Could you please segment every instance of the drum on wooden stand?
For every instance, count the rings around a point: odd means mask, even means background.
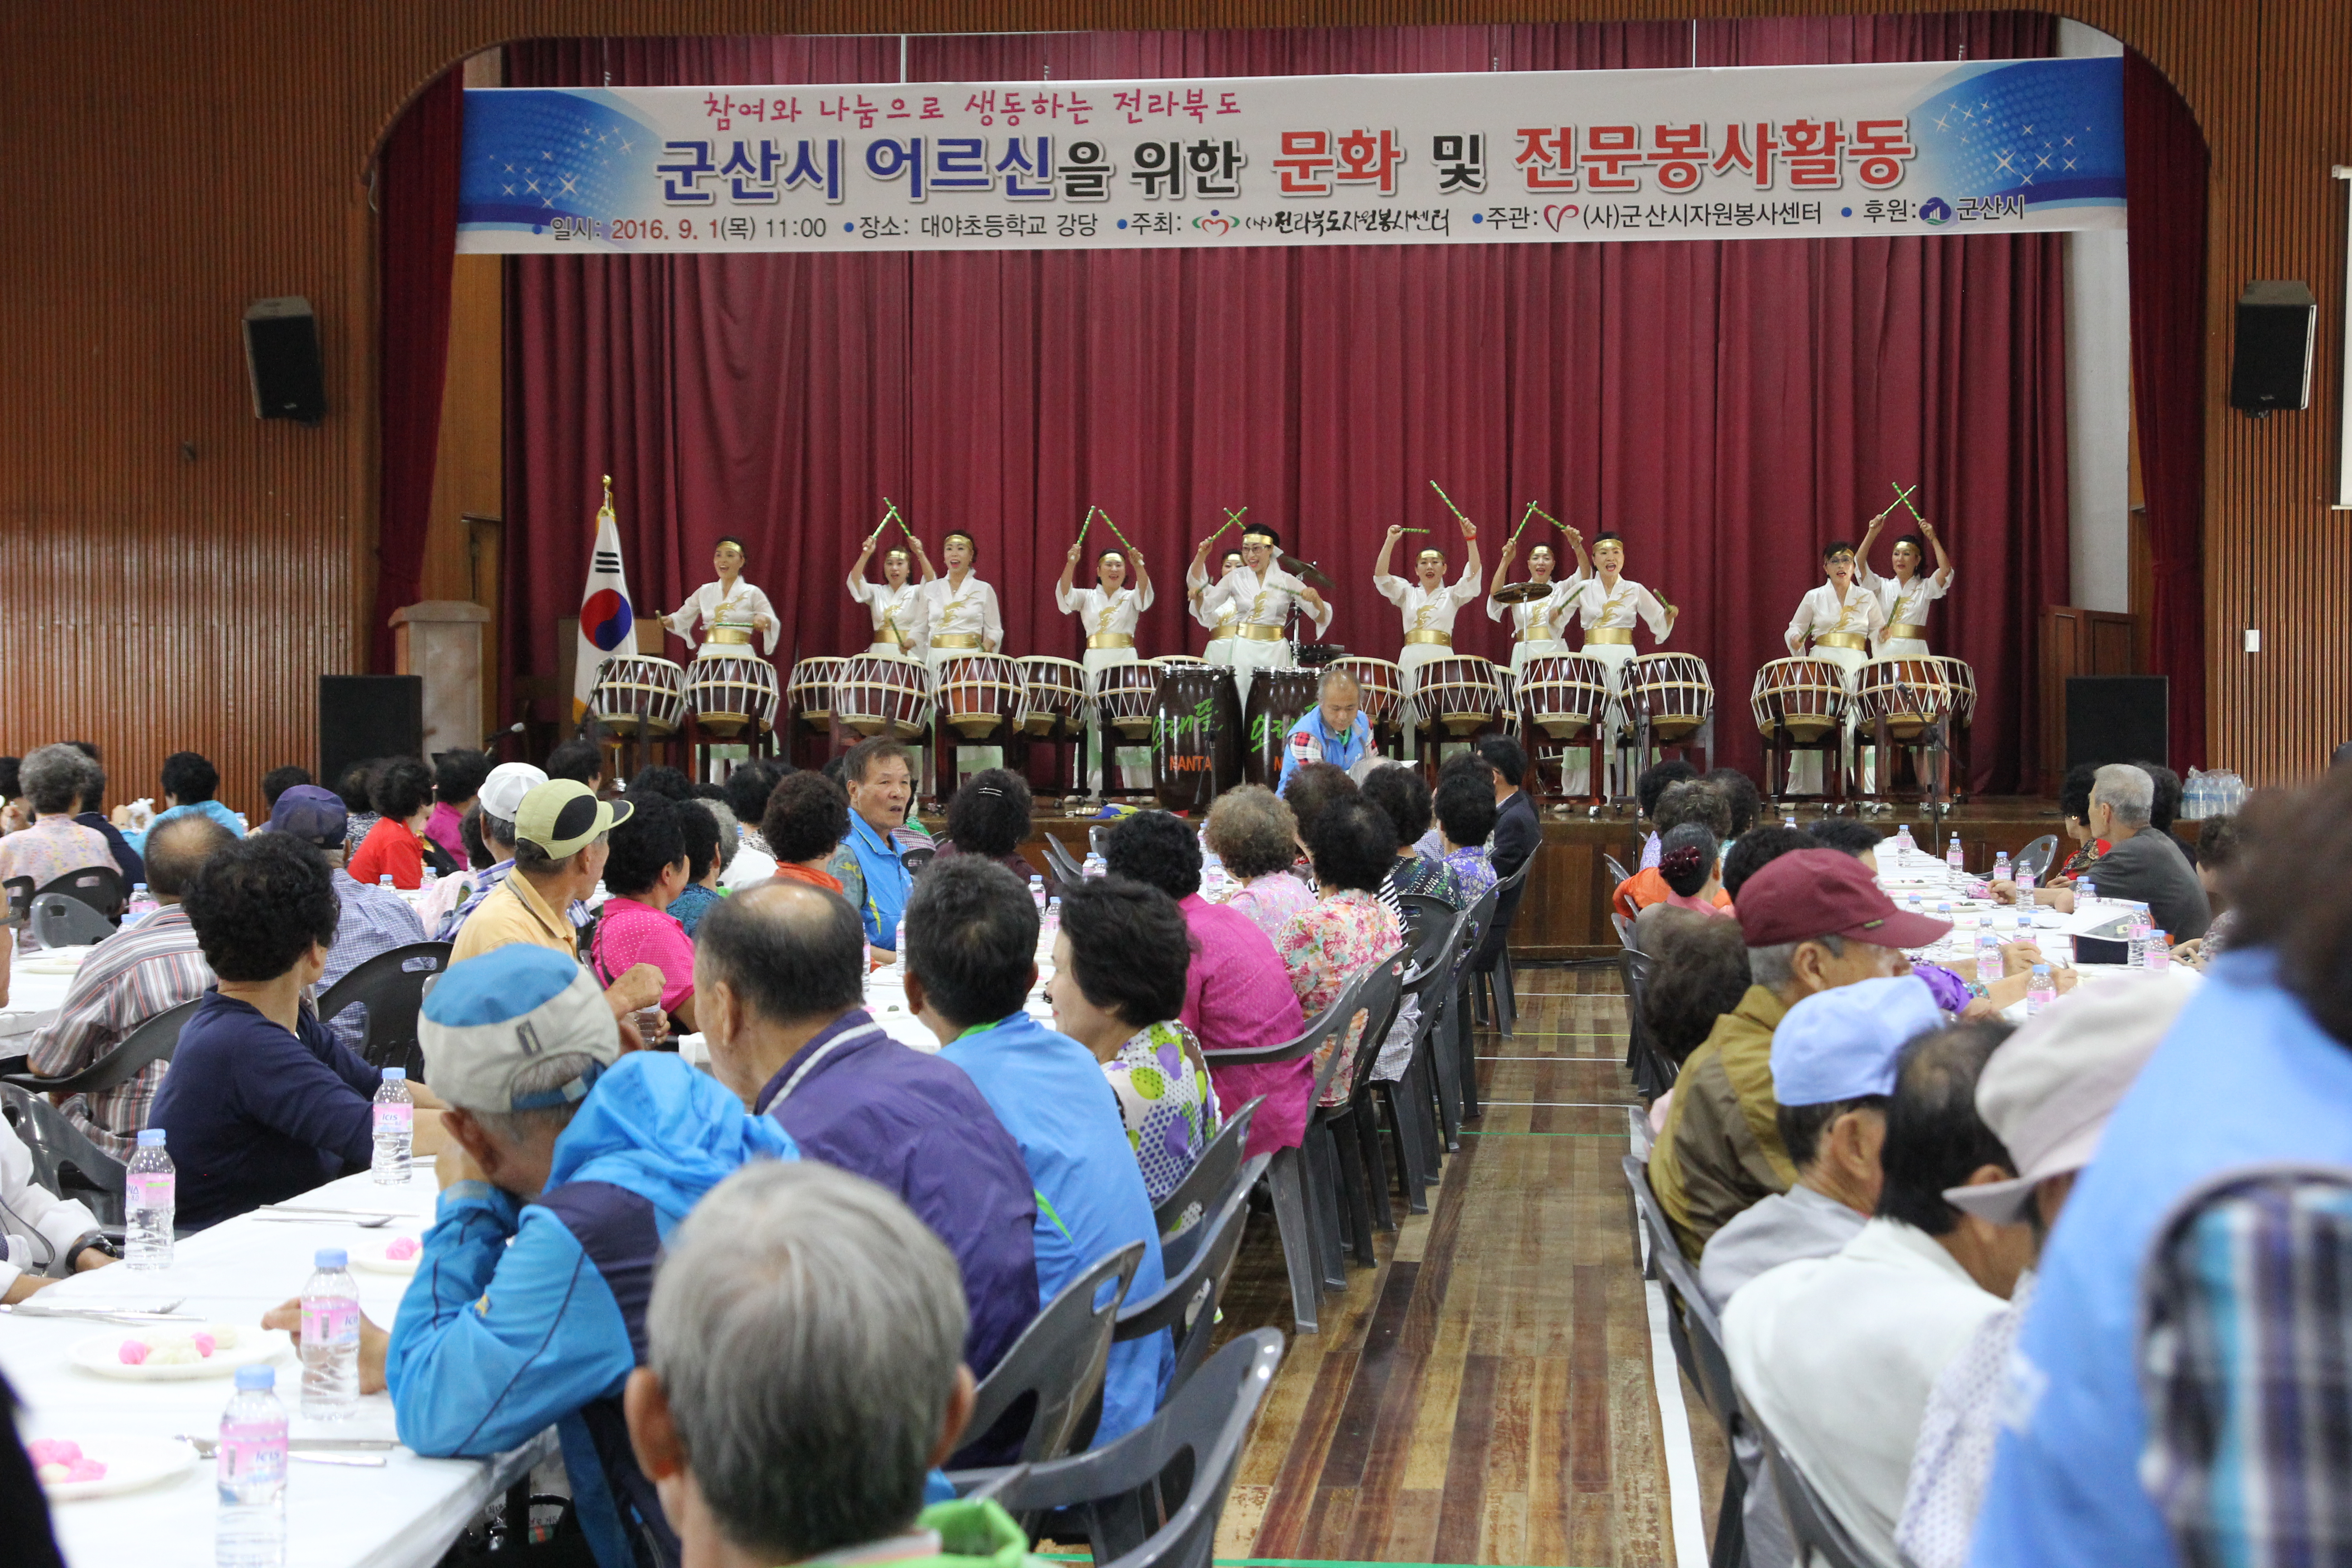
[[[1951,710],[1951,696],[1942,660],[1930,657],[1877,658],[1865,663],[1857,674],[1854,698],[1859,722],[1866,726],[1885,725],[1887,739],[1898,744],[1915,743]]]
[[[1163,671],[1173,666],[1158,659],[1109,667],[1097,673],[1095,703],[1100,723],[1130,743],[1142,743],[1153,733],[1153,707]]]
[[[1503,716],[1502,679],[1496,666],[1486,658],[1455,655],[1432,660],[1418,668],[1412,697],[1418,721],[1423,727],[1441,726],[1455,740],[1463,739],[1500,721]]]
[[[712,656],[697,658],[690,668],[688,693],[697,729],[727,739],[737,737],[754,742],[772,729],[779,700],[775,671],[767,661],[752,657]]]
[[[969,742],[1007,739],[1024,706],[1027,689],[1024,673],[1016,660],[992,653],[945,656],[939,661],[935,697],[939,717]]]
[[[1083,731],[1086,700],[1084,667],[1076,661],[1045,656],[1034,656],[1019,659],[1025,694],[1017,723],[1021,732],[1034,740],[1064,740]]]
[[[1294,669],[1261,669],[1254,672],[1244,716],[1244,773],[1247,782],[1275,787],[1282,773],[1283,748],[1291,727],[1318,702],[1320,671]]]
[[[847,658],[833,688],[834,711],[840,724],[866,737],[883,737],[902,742],[916,739],[924,732],[929,703],[929,674],[925,665],[909,658],[868,654]]]
[[[1343,669],[1357,678],[1360,691],[1360,710],[1372,728],[1375,736],[1398,734],[1405,720],[1405,682],[1398,665],[1391,661],[1365,657],[1349,657],[1334,660],[1330,668]]]
[[[1774,748],[1767,760],[1766,795],[1776,799],[1785,791],[1788,753],[1793,750],[1823,751],[1823,776],[1837,781],[1829,794],[1843,799],[1844,771],[1841,755],[1843,725],[1850,704],[1842,667],[1822,658],[1790,658],[1771,661],[1759,668],[1751,689],[1751,711],[1761,735]],[[1772,766],[1776,758],[1781,765],[1781,780],[1776,788]]]
[[[685,679],[680,667],[669,660],[644,656],[614,655],[602,661],[590,699],[589,710],[608,731],[642,739],[675,734],[685,714]]]
[[[1610,692],[1608,670],[1600,661],[1579,655],[1531,656],[1525,660],[1517,685],[1517,703],[1530,738],[1538,733],[1558,742],[1580,740],[1602,724]]]
[[[1160,670],[1152,709],[1151,746],[1154,795],[1163,810],[1204,812],[1218,793],[1241,783],[1243,718],[1234,675],[1226,667],[1183,663]]]
[[[1958,658],[1943,657],[1935,661],[1942,666],[1952,698],[1948,736],[1953,757],[1951,795],[1956,802],[1967,798],[1972,723],[1978,699],[1978,688],[1972,667]]]
[[[1622,700],[1631,723],[1646,714],[1652,743],[1664,745],[1684,745],[1706,727],[1714,715],[1715,693],[1708,666],[1696,656],[1675,653],[1653,653],[1629,660],[1622,668]]]
[[[834,687],[849,661],[844,658],[813,657],[801,659],[792,668],[786,685],[786,709],[792,716],[808,729],[820,733],[828,731],[833,719]]]

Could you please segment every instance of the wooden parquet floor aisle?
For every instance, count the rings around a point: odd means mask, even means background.
[[[1664,1453],[1651,1367],[1647,1310],[1620,1161],[1630,1146],[1626,1107],[1637,1103],[1623,1068],[1623,1003],[1613,969],[1522,970],[1517,1037],[1478,1035],[1484,1119],[1466,1131],[1425,1216],[1401,1216],[1401,1233],[1379,1237],[1377,1269],[1351,1264],[1348,1293],[1324,1297],[1322,1334],[1289,1337],[1285,1361],[1242,1463],[1217,1544],[1220,1563],[1661,1564],[1674,1561]],[[1270,1215],[1255,1215],[1224,1309],[1223,1332],[1292,1325],[1278,1236]]]

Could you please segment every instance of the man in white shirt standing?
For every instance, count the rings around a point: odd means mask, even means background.
[[[1723,1314],[1725,1347],[1737,1383],[1771,1436],[1871,1562],[1896,1568],[1895,1532],[1916,1443],[1934,1381],[1985,1321],[1999,1314],[2031,1257],[2032,1235],[2023,1225],[1998,1226],[1952,1205],[1946,1189],[2008,1181],[2016,1174],[2008,1152],[1979,1118],[1975,1103],[1977,1079],[2007,1027],[1988,1022],[1948,1028],[1909,1044],[1897,1061],[1881,1159],[1885,1180],[1874,1217],[1836,1255],[1783,1264],[1741,1287]]]
[[[1460,580],[1450,588],[1444,584],[1445,555],[1433,544],[1417,552],[1414,581],[1409,583],[1391,574],[1392,552],[1406,531],[1400,525],[1391,525],[1376,561],[1372,580],[1376,589],[1402,613],[1404,640],[1398,661],[1402,686],[1409,700],[1416,689],[1418,670],[1429,662],[1452,656],[1453,632],[1459,609],[1477,596],[1481,564],[1475,525],[1464,518],[1459,522],[1466,545],[1465,564]],[[1406,726],[1403,743],[1405,760],[1414,759],[1419,726],[1432,717],[1416,713],[1415,721]]]
[[[1087,642],[1083,660],[1087,700],[1087,742],[1088,787],[1098,795],[1104,786],[1105,772],[1100,721],[1096,710],[1101,670],[1138,662],[1135,636],[1141,614],[1154,604],[1154,593],[1140,551],[1112,548],[1102,551],[1096,561],[1097,586],[1074,588],[1075,574],[1082,555],[1082,544],[1074,542],[1066,556],[1065,569],[1055,586],[1056,606],[1063,614],[1078,614]],[[1126,583],[1131,561],[1135,581],[1131,587]]]
[[[1203,613],[1235,617],[1235,635],[1230,657],[1244,704],[1247,701],[1251,672],[1262,668],[1289,668],[1295,665],[1295,650],[1288,637],[1288,623],[1295,605],[1305,605],[1319,637],[1334,613],[1315,589],[1279,564],[1279,535],[1269,526],[1247,524],[1243,534],[1243,564],[1206,589],[1201,601]],[[1187,572],[1188,585],[1206,579],[1205,560],[1210,542],[1203,541]]]

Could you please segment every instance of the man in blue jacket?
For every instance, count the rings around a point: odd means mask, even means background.
[[[552,1423],[558,1429],[580,1524],[601,1568],[676,1564],[677,1540],[632,1454],[622,1410],[623,1387],[645,1354],[645,1314],[656,1258],[668,1235],[703,1194],[751,1158],[797,1158],[792,1140],[769,1119],[749,1117],[733,1093],[670,1054],[628,1053],[602,992],[579,963],[547,950],[518,943],[452,966],[425,1000],[420,1031],[427,1078],[448,1106],[438,1213],[392,1330],[384,1369],[402,1442],[424,1456],[484,1456],[512,1448]]]

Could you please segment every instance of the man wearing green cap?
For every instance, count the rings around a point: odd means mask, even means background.
[[[608,855],[607,837],[614,826],[627,820],[633,809],[626,802],[605,802],[577,780],[554,779],[531,788],[522,798],[514,816],[516,847],[512,872],[482,903],[459,931],[452,959],[457,963],[513,943],[528,943],[577,958],[577,933],[564,911],[594,891]],[[616,977],[604,994],[616,1017],[660,1002],[664,982],[659,969],[640,963]]]

